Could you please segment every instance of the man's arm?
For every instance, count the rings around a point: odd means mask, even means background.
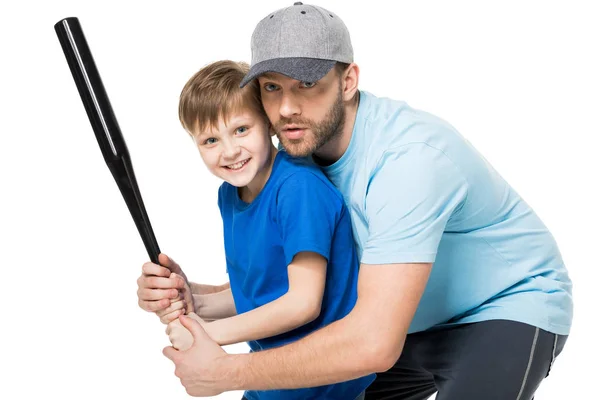
[[[198,396],[218,394],[225,391],[245,389],[254,390],[266,390],[278,388],[310,387],[349,380],[375,372],[385,371],[395,364],[401,353],[409,326],[424,290],[432,264],[423,264],[393,264],[373,265],[361,264],[358,285],[358,299],[354,308],[347,316],[300,340],[278,348],[248,354],[230,355],[223,352],[205,333],[197,323],[184,319],[184,326],[189,327],[194,335],[194,345],[187,351],[179,352],[169,346],[162,352],[175,363],[177,375],[190,394]]]
[[[209,336],[220,345],[226,345],[271,337],[279,334],[284,333],[311,322],[319,316],[325,284],[327,262],[325,258],[317,253],[307,252],[301,252],[296,255],[288,267],[288,275],[289,289],[284,295],[262,306],[242,314],[208,323],[203,327]]]

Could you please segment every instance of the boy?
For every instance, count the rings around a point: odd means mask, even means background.
[[[354,247],[350,215],[340,194],[316,167],[277,150],[271,140],[270,125],[261,105],[259,90],[255,82],[239,89],[240,83],[249,70],[246,64],[220,60],[203,68],[188,81],[181,93],[179,109],[180,121],[193,138],[207,167],[212,173],[225,181],[219,190],[219,207],[222,215],[226,257],[231,289],[203,297],[201,302],[190,315],[201,323],[210,337],[222,346],[246,341],[254,352],[282,345],[298,339],[346,315],[354,306],[357,295],[358,259]],[[374,374],[354,380],[332,385],[297,390],[247,391],[244,397],[249,400],[278,399],[349,399],[362,398],[362,393],[374,379]],[[185,349],[191,345],[189,332],[176,320],[169,324],[167,331],[175,348]],[[202,317],[214,320],[207,323]]]

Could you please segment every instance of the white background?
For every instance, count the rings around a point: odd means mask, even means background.
[[[226,279],[216,192],[219,182],[210,176],[177,119],[177,100],[183,84],[200,67],[217,59],[250,60],[250,37],[256,23],[272,10],[291,5],[292,1],[220,1],[209,2],[41,1],[6,2],[1,6],[0,41],[0,152],[0,245],[2,260],[2,327],[0,331],[1,399],[82,398],[182,399],[188,397],[174,376],[172,364],[160,352],[169,343],[157,318],[137,308],[135,280],[147,255],[111,174],[105,165],[52,26],[63,17],[79,17],[130,152],[140,188],[161,249],[180,262],[192,280],[216,284]],[[598,313],[598,175],[600,64],[598,57],[599,15],[589,2],[532,2],[332,1],[322,0],[319,4],[337,13],[347,24],[353,40],[356,61],[361,68],[360,87],[375,94],[403,100],[446,119],[469,139],[536,211],[556,237],[574,282],[575,317],[571,336],[552,373],[539,390],[536,399],[594,398],[599,353],[596,324]],[[218,399],[240,399],[241,393],[225,393]],[[234,352],[246,352],[245,344],[228,348]]]

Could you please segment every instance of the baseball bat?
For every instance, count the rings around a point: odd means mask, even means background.
[[[129,153],[94,61],[78,19],[73,17],[63,19],[56,23],[54,27],[95,135],[104,158],[113,176],[124,199],[144,244],[151,261],[157,264],[160,251],[138,187]]]

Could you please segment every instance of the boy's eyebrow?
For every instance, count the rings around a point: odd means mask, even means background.
[[[195,139],[196,140],[197,140],[204,137],[209,136],[210,136],[211,133],[205,130],[204,131],[198,132],[194,135]]]

